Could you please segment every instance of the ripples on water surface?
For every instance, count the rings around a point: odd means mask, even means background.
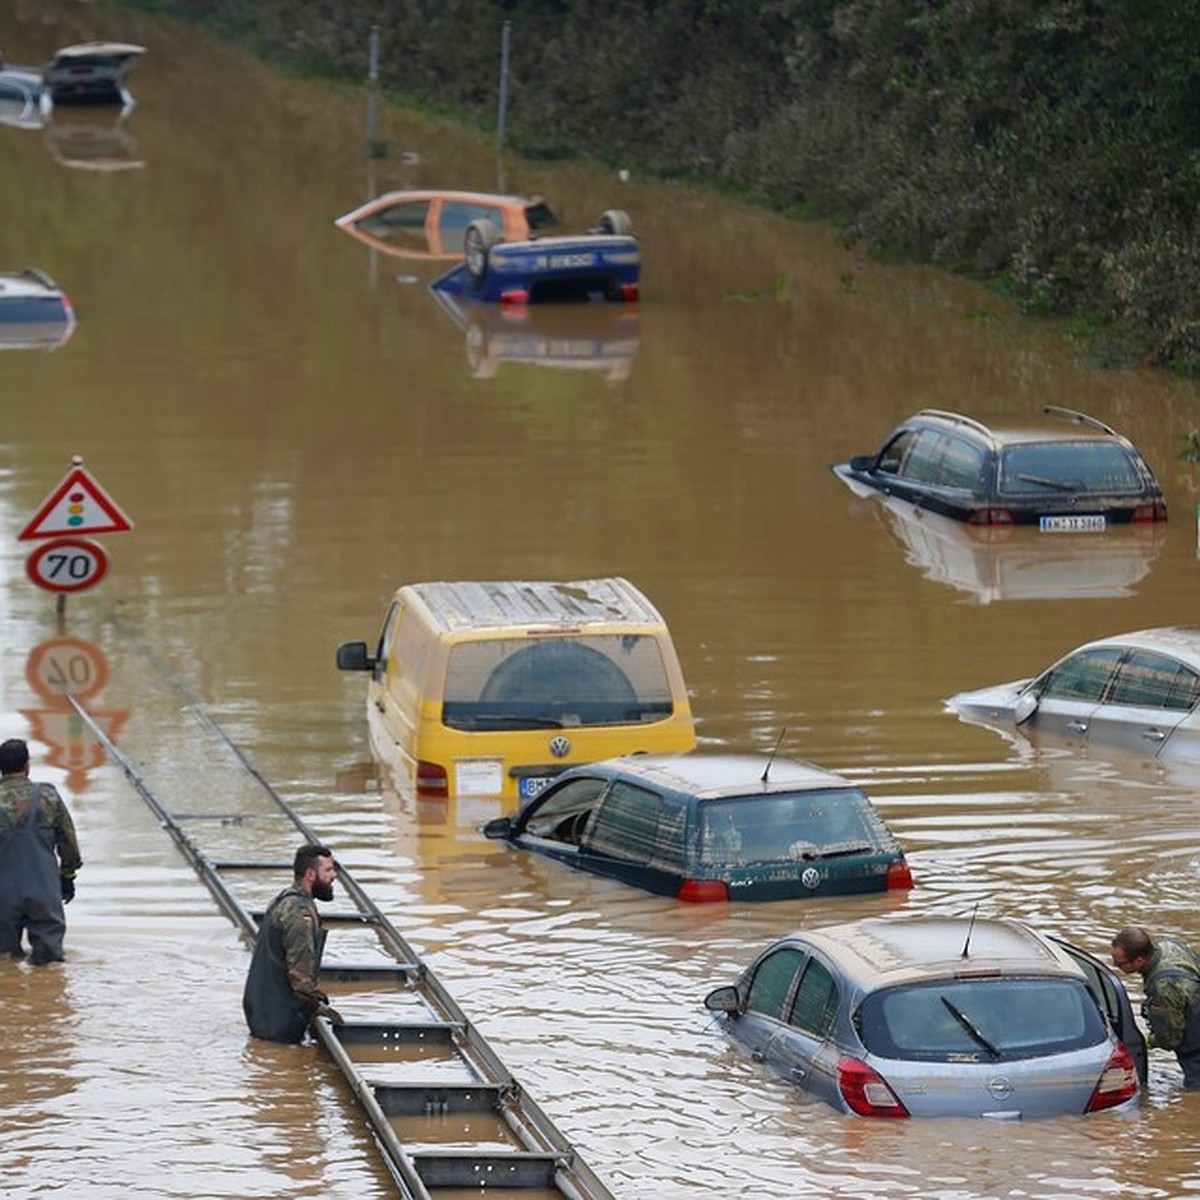
[[[17,0],[0,12],[5,58],[41,62],[55,45],[115,35],[150,46],[133,79],[140,104],[122,128],[143,166],[108,172],[64,167],[45,135],[0,127],[6,269],[38,264],[65,284],[80,315],[75,336],[54,353],[7,352],[1,365],[9,420],[0,447],[1,582],[3,733],[34,737],[41,769],[71,800],[87,861],[71,916],[66,970],[0,964],[0,1177],[6,1197],[384,1197],[391,1188],[334,1073],[316,1053],[247,1042],[239,1008],[247,952],[141,799],[25,674],[31,649],[57,633],[52,600],[29,586],[16,533],[78,452],[136,522],[134,533],[105,541],[113,566],[102,586],[68,601],[66,628],[107,657],[109,681],[91,702],[170,811],[248,816],[205,833],[214,852],[288,858],[294,839],[195,708],[209,712],[366,885],[522,1081],[621,1199],[713,1196],[1180,1196],[1199,1187],[1196,1098],[1175,1091],[1173,1059],[1154,1055],[1149,1103],[1138,1114],[1029,1124],[860,1122],[809,1104],[722,1041],[700,1000],[787,929],[893,911],[1011,913],[1103,952],[1113,929],[1134,917],[1199,941],[1195,776],[1016,745],[943,713],[946,695],[1032,672],[1088,637],[1196,616],[1195,475],[1175,461],[1179,434],[1200,422],[1197,385],[1143,372],[1088,372],[1053,335],[1016,322],[993,297],[933,272],[866,264],[817,231],[679,187],[656,186],[579,165],[508,164],[513,190],[545,192],[573,228],[618,202],[632,212],[645,244],[644,303],[623,335],[621,371],[490,360],[427,297],[419,268],[371,256],[330,222],[368,194],[409,183],[493,186],[491,148],[470,135],[387,113],[388,160],[362,163],[362,96],[283,79],[199,34],[92,6]],[[374,636],[394,586],[431,578],[576,578],[621,573],[641,585],[674,629],[705,746],[783,750],[846,771],[866,785],[909,852],[918,885],[909,896],[743,907],[684,907],[503,850],[475,834],[487,805],[429,806],[395,794],[370,761],[361,682],[332,669],[338,641]],[[1162,475],[1174,517],[1165,539],[981,547],[853,497],[826,469],[873,444],[915,406],[1022,411],[1048,401],[1088,409],[1132,435]],[[268,876],[255,885],[263,902],[285,881]]]

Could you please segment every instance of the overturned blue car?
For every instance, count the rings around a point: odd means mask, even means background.
[[[518,306],[534,303],[591,301],[629,303],[638,301],[640,273],[640,246],[628,214],[621,210],[604,211],[594,229],[578,235],[537,236],[506,242],[494,223],[484,217],[471,222],[464,235],[465,259],[429,284],[432,292],[478,301]]]

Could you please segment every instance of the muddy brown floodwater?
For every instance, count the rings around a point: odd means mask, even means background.
[[[854,1121],[812,1104],[739,1055],[710,1026],[701,998],[787,929],[893,911],[1015,914],[1102,953],[1112,930],[1133,918],[1199,942],[1196,777],[1145,763],[1022,748],[945,714],[943,699],[959,690],[1032,672],[1083,639],[1197,616],[1196,468],[1179,463],[1180,435],[1200,424],[1200,387],[1159,373],[1089,369],[1058,330],[1024,323],[992,295],[934,271],[866,262],[830,234],[704,193],[584,165],[505,161],[506,187],[547,195],[568,227],[583,228],[607,207],[627,208],[643,240],[643,301],[631,317],[572,309],[541,328],[458,327],[425,290],[432,269],[373,253],[331,223],[370,194],[407,184],[495,187],[495,148],[470,132],[386,110],[387,158],[365,161],[362,90],[287,79],[195,30],[65,0],[10,0],[0,11],[0,43],[8,60],[41,62],[58,44],[110,36],[149,47],[131,81],[139,103],[130,115],[57,113],[43,130],[0,126],[1,270],[40,266],[71,294],[79,326],[59,349],[3,352],[0,446],[0,734],[32,739],[40,775],[58,784],[75,812],[85,856],[62,969],[0,963],[0,1189],[6,1197],[377,1197],[392,1191],[357,1114],[319,1052],[248,1042],[239,1006],[248,952],[143,802],[48,685],[44,644],[62,636],[54,658],[171,811],[224,811],[249,785],[246,773],[198,717],[215,719],[356,873],[522,1081],[621,1200],[733,1196],[1178,1197],[1200,1188],[1200,1097],[1179,1091],[1172,1057],[1154,1053],[1148,1101],[1136,1114],[1016,1124]],[[918,887],[908,896],[747,906],[684,906],[504,851],[477,835],[488,805],[425,806],[397,792],[369,755],[362,678],[334,670],[337,642],[376,634],[390,592],[405,580],[580,577],[624,574],[650,594],[672,625],[705,746],[768,750],[785,727],[784,751],[845,771],[866,785],[909,852]],[[917,406],[1023,413],[1047,402],[1087,409],[1133,437],[1163,478],[1173,519],[1159,540],[944,541],[851,495],[827,467],[873,445]],[[77,453],[136,525],[102,540],[112,563],[100,586],[70,597],[60,625],[52,596],[31,586],[18,533]]]

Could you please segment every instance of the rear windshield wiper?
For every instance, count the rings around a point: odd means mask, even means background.
[[[1016,478],[1023,482],[1031,483],[1046,487],[1056,491],[1072,492],[1080,490],[1080,484],[1066,481],[1052,479],[1025,473],[1019,473]]]
[[[563,728],[563,723],[560,719],[544,716],[533,716],[521,714],[486,713],[467,716],[458,716],[445,721],[453,728],[477,729],[502,727],[507,728]]]
[[[973,1039],[996,1059],[1001,1058],[1001,1052],[952,1001],[943,995],[939,997],[945,1006]]]

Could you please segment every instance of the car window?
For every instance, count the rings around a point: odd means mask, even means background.
[[[985,452],[983,447],[964,438],[947,436],[944,442],[938,482],[943,486],[967,489],[974,489],[983,470],[985,459]]]
[[[1079,491],[1091,493],[1140,493],[1143,488],[1143,479],[1128,451],[1120,443],[1092,442],[1047,442],[1009,446],[1002,454],[998,483],[998,491],[1004,495],[1035,495],[1065,491]]]
[[[1068,657],[1048,672],[1038,690],[1042,698],[1057,698],[1087,700],[1099,702],[1104,695],[1108,683],[1124,651],[1118,647],[1108,647],[1081,651]]]
[[[504,233],[504,219],[500,209],[495,206],[474,202],[447,200],[442,205],[438,225],[444,244],[451,244],[446,235],[454,233],[464,234],[468,224],[477,219],[489,219],[499,232]]]
[[[1130,652],[1119,666],[1106,700],[1110,703],[1178,710],[1189,710],[1196,702],[1200,677],[1184,665],[1164,655],[1140,650]]]
[[[959,978],[886,989],[868,996],[861,1006],[857,1021],[861,1038],[871,1053],[891,1058],[932,1061],[1008,1061],[1079,1049],[1100,1043],[1109,1035],[1094,998],[1080,979],[992,976],[980,978]]]
[[[525,819],[525,829],[536,836],[556,837],[578,843],[583,825],[608,781],[597,776],[569,780],[553,786],[531,804]]]
[[[810,958],[796,992],[789,1019],[789,1024],[819,1036],[824,1036],[831,1026],[838,1002],[838,990],[831,972],[817,958]]]
[[[940,475],[943,444],[946,440],[944,435],[934,430],[921,430],[902,464],[900,473],[904,478],[915,482],[936,483]]]
[[[425,222],[429,207],[429,200],[420,200],[397,203],[370,214],[355,222],[357,228],[381,240],[391,240],[401,243],[418,243],[422,246],[426,245]]]
[[[700,864],[707,866],[741,866],[759,863],[789,862],[857,849],[872,850],[892,847],[892,837],[865,794],[857,788],[833,788],[705,801],[699,808]]]
[[[784,1007],[798,970],[802,967],[807,956],[803,951],[795,948],[782,948],[764,957],[754,972],[747,1000],[747,1009],[777,1019],[783,1019]]]
[[[583,844],[587,850],[623,860],[682,872],[684,860],[684,834],[686,810],[682,804],[666,801],[660,794],[619,779],[613,785],[592,817]]]
[[[497,638],[456,643],[449,652],[442,722],[459,730],[565,728],[601,725],[634,725],[667,719],[673,710],[669,681],[658,640],[654,636],[613,634],[531,640],[527,637]]]
[[[903,461],[917,438],[917,430],[905,430],[900,433],[889,442],[879,456],[877,466],[878,470],[891,474],[899,474]]]

